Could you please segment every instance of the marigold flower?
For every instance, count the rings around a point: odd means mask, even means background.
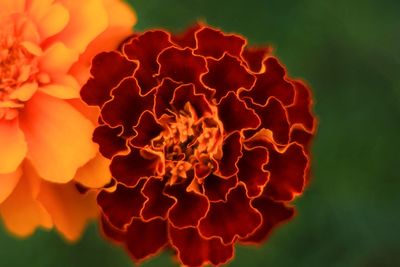
[[[161,30],[152,30],[133,37],[122,45],[121,51],[103,52],[94,58],[90,78],[81,91],[82,98],[87,103],[101,108],[100,125],[95,129],[93,138],[103,155],[111,160],[110,168],[114,183],[99,192],[97,200],[102,212],[102,228],[106,237],[124,246],[134,261],[139,262],[166,248],[174,250],[180,263],[190,266],[217,265],[225,263],[233,257],[235,243],[259,244],[265,240],[273,228],[292,217],[295,210],[289,203],[303,192],[309,171],[309,145],[315,129],[315,120],[311,112],[310,90],[303,82],[287,77],[285,69],[267,47],[256,48],[248,47],[244,38],[234,34],[227,34],[206,26],[198,25],[178,37]]]
[[[120,42],[129,35],[136,18],[127,5],[117,0],[68,1],[64,0],[1,0],[0,5],[0,213],[5,225],[10,231],[19,236],[28,236],[38,227],[50,228],[55,227],[67,240],[74,240],[79,237],[88,219],[98,216],[94,192],[80,193],[78,189],[96,187],[100,187],[109,182],[108,160],[101,156],[91,140],[91,134],[97,122],[97,111],[86,106],[79,98],[80,87],[89,76],[90,63],[93,56],[101,51],[115,49]]]

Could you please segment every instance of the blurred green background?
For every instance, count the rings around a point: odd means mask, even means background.
[[[400,0],[342,0],[332,1],[310,0],[294,1],[272,0],[189,0],[130,0],[140,19],[135,29],[140,31],[155,27],[160,27],[172,30],[182,30],[199,18],[228,32],[237,32],[247,36],[251,44],[271,43],[276,48],[275,52],[287,67],[291,76],[305,78],[312,86],[316,103],[315,111],[319,119],[319,131],[314,143],[313,181],[304,195],[296,201],[298,215],[294,220],[278,229],[262,248],[237,248],[236,259],[228,266],[274,266],[369,266],[400,266],[400,158]],[[14,239],[2,230],[0,234],[0,266],[8,267],[19,266],[75,266],[122,267],[133,265],[123,251],[108,244],[99,237],[96,226],[92,225],[80,242],[73,246],[68,245],[54,233],[39,232],[31,238],[23,241]],[[175,266],[166,254],[144,263],[144,266]]]

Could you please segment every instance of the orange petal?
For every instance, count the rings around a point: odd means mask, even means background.
[[[46,11],[46,12],[39,22],[39,31],[43,40],[54,35],[58,33],[65,28],[69,21],[70,14],[66,8],[62,4],[58,3],[53,3]]]
[[[42,205],[36,199],[36,194],[40,185],[40,179],[29,164],[23,163],[23,174],[13,192],[4,202],[0,204],[0,213],[7,229],[11,232],[20,237],[25,237],[33,233],[36,228],[41,226],[48,229],[52,227],[52,221],[49,215]]]
[[[61,33],[57,35],[57,39],[65,43],[70,48],[74,49],[80,53],[84,52],[88,44],[103,31],[105,30],[108,24],[108,19],[107,12],[103,3],[103,1],[99,1],[89,0],[81,1],[59,0],[70,12],[70,17],[69,22],[65,29]]]
[[[10,94],[9,97],[12,99],[17,99],[24,102],[30,99],[37,90],[38,86],[38,84],[34,82],[30,83],[26,83],[19,87]]]
[[[10,173],[4,174],[0,174],[0,203],[1,203],[10,195],[17,184],[22,174],[22,172],[20,168],[19,168],[15,171]]]
[[[74,180],[85,186],[89,188],[99,188],[105,185],[110,182],[111,178],[111,174],[109,168],[110,161],[99,154],[97,154],[96,157],[91,160],[86,164],[83,167],[79,168],[75,176]]]
[[[7,1],[2,0],[4,1],[0,1],[0,15],[3,14],[9,14],[22,12],[24,9],[25,4],[25,0],[15,0]]]
[[[51,74],[66,74],[73,63],[78,60],[78,53],[75,51],[67,47],[62,42],[56,42],[45,51],[43,55],[40,59],[39,65],[39,69],[43,72]]]
[[[86,194],[81,194],[77,189],[74,182],[61,185],[47,182],[43,182],[39,192],[38,199],[43,205],[52,217],[55,226],[64,236],[68,241],[73,241],[79,238],[83,231],[88,220],[97,217],[98,211],[96,207],[96,192],[89,192]]]
[[[27,150],[27,145],[25,139],[24,134],[19,127],[19,124],[17,120],[6,120],[2,119],[4,120],[0,120],[0,159],[0,173],[10,173],[15,171],[24,158],[26,154]]]
[[[20,114],[21,126],[25,133],[29,148],[28,155],[41,177],[46,180],[59,183],[65,183],[71,180],[74,176],[78,168],[82,166],[95,156],[96,152],[96,147],[91,141],[93,127],[92,123],[70,105],[63,101],[41,93],[37,93],[26,105],[24,110]]]

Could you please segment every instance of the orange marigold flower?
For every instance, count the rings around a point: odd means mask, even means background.
[[[91,140],[91,134],[97,122],[97,111],[86,106],[79,98],[80,87],[89,76],[90,62],[93,56],[101,51],[115,49],[122,40],[131,34],[131,29],[136,20],[135,16],[125,3],[115,0],[69,1],[65,0],[1,0],[0,5],[0,213],[5,225],[10,231],[19,236],[28,236],[38,227],[50,228],[54,227],[69,240],[74,240],[79,237],[88,219],[97,216],[95,192],[80,193],[78,189],[96,187],[100,187],[109,182],[108,160],[100,155]]]
[[[180,263],[190,266],[199,266],[207,264],[219,265],[233,258],[235,243],[258,244],[264,241],[273,228],[292,217],[295,209],[289,204],[303,192],[309,172],[309,145],[315,129],[315,119],[312,113],[310,91],[304,83],[287,77],[285,69],[272,54],[270,47],[258,48],[247,47],[245,38],[205,26],[198,25],[178,37],[161,30],[149,31],[133,37],[122,45],[121,51],[101,53],[94,58],[91,72],[92,76],[81,90],[81,95],[87,103],[101,108],[100,125],[94,131],[94,141],[99,144],[101,153],[111,160],[110,168],[114,182],[99,193],[97,200],[102,212],[102,228],[106,237],[125,246],[134,261],[141,261],[165,248],[174,249]]]

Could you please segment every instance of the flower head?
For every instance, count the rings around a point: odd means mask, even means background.
[[[218,265],[231,260],[235,243],[258,244],[264,241],[273,228],[292,217],[295,209],[288,204],[304,190],[309,170],[309,145],[315,129],[315,120],[310,110],[311,104],[310,91],[304,83],[287,77],[285,69],[271,53],[271,48],[246,48],[246,40],[238,35],[226,34],[210,27],[198,25],[178,37],[162,30],[149,31],[133,37],[122,45],[122,50],[102,53],[95,57],[91,71],[92,76],[81,90],[81,95],[87,103],[101,108],[100,125],[94,131],[94,141],[99,144],[101,153],[111,160],[110,169],[115,183],[100,192],[97,199],[102,211],[102,229],[108,238],[125,246],[135,261],[140,261],[166,248],[174,249],[181,264],[192,266],[208,264]]]
[[[79,89],[89,75],[90,61],[95,54],[107,49],[113,49],[130,33],[135,17],[126,5],[117,0],[70,1],[62,0],[1,0],[0,6],[0,213],[6,227],[12,232],[19,236],[29,235],[39,226],[47,228],[56,227],[69,241],[79,238],[87,219],[97,216],[94,192],[80,193],[78,189],[82,185],[86,187],[100,187],[109,181],[108,162],[97,153],[96,147],[91,140],[91,134],[96,124],[97,112],[86,107],[79,99]]]

